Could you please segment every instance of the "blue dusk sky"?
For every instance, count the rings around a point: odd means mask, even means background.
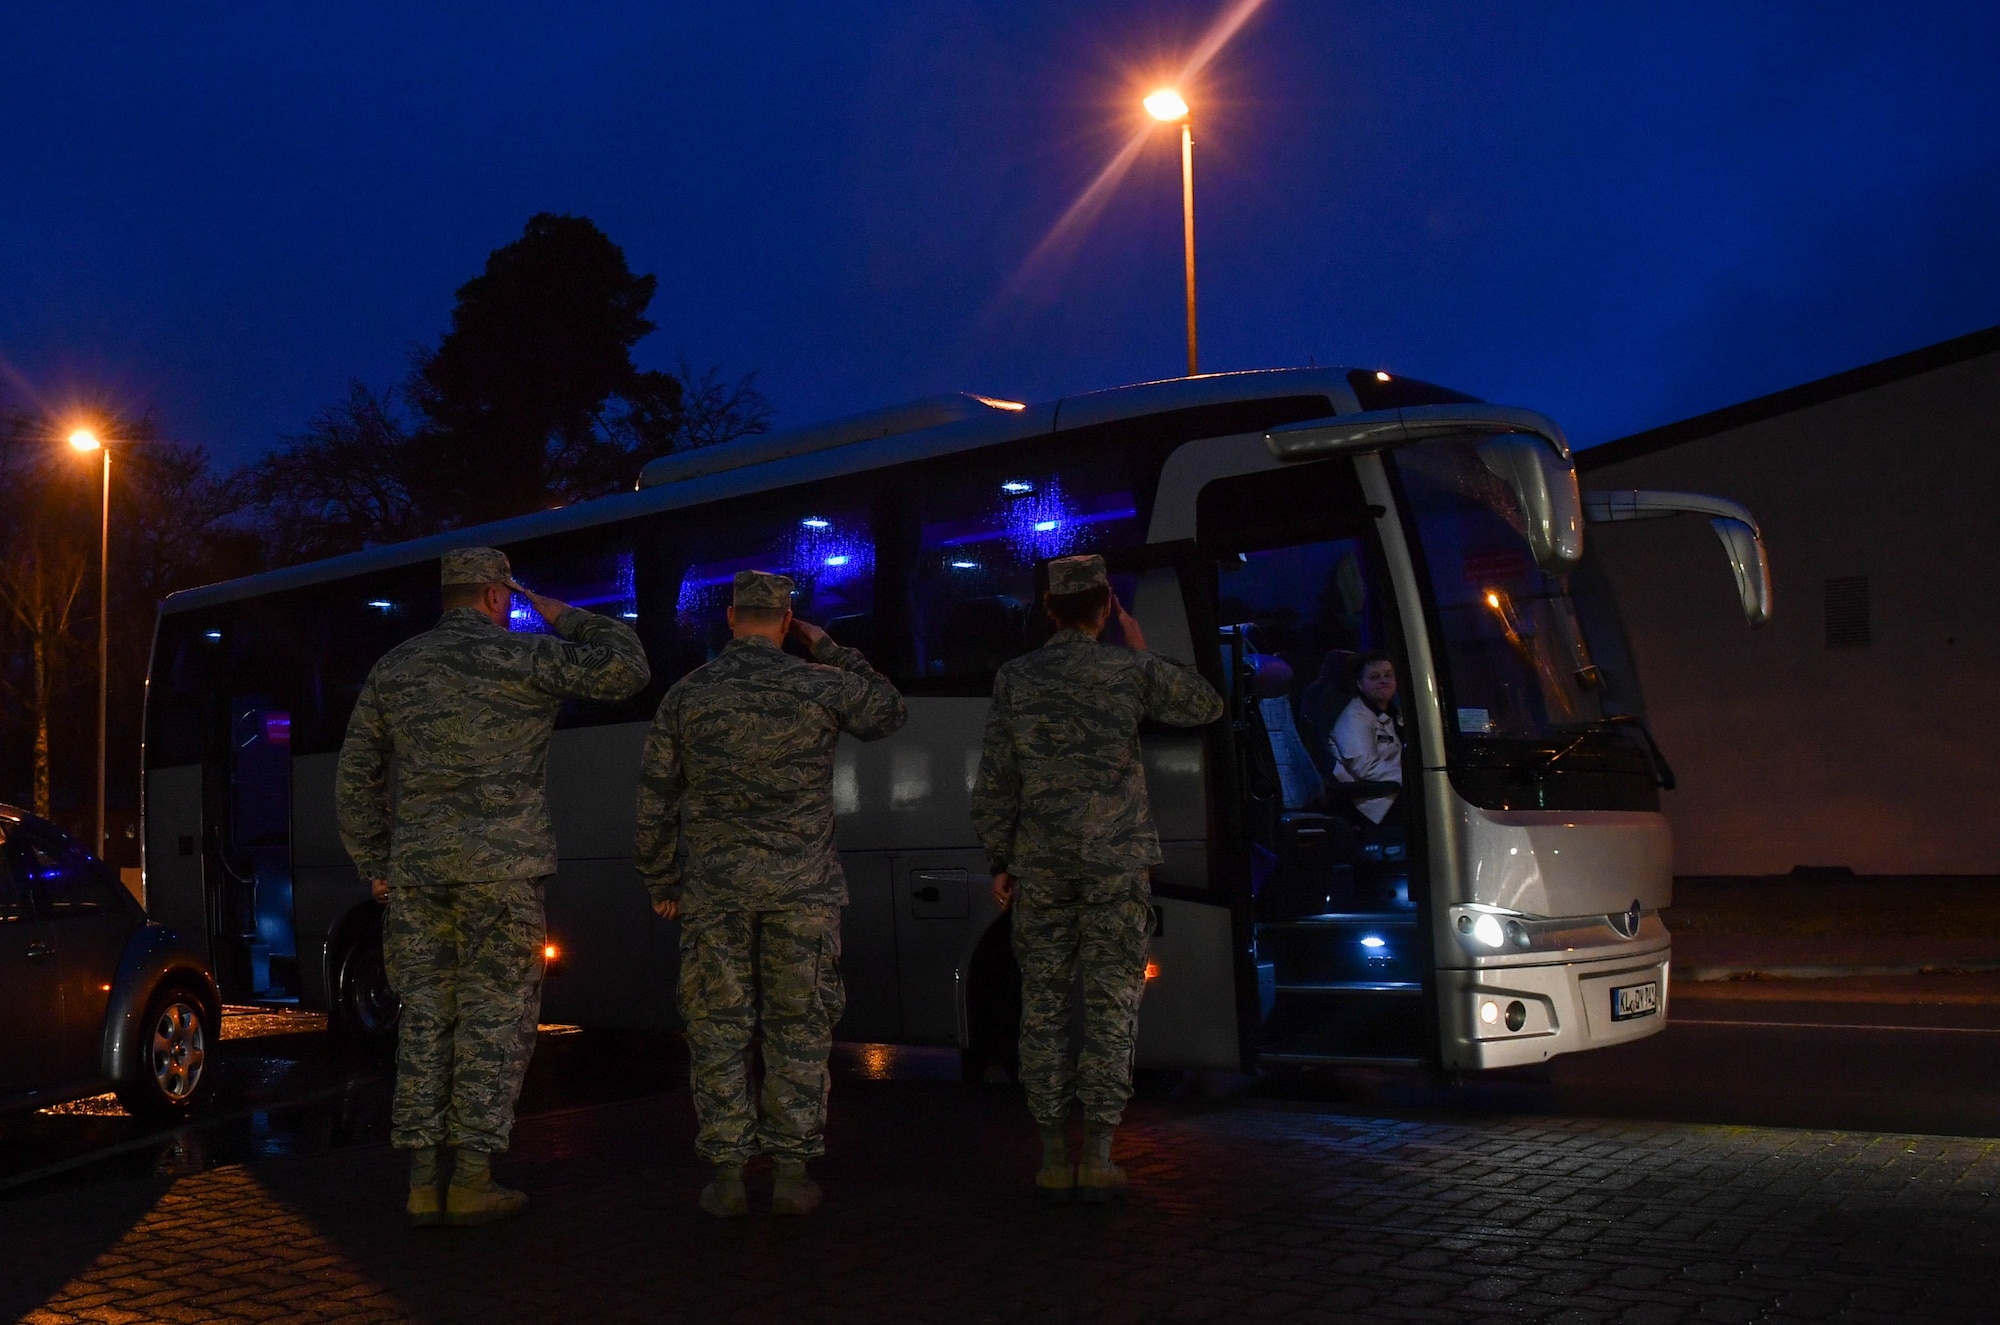
[[[1181,372],[1179,148],[1171,128],[1154,129],[1111,185],[1072,207],[1143,126],[1137,99],[1196,55],[1217,24],[1242,23],[1184,88],[1194,106],[1203,368],[1377,365],[1552,413],[1580,444],[1606,440],[2000,322],[2000,5],[1985,3],[1516,4],[1301,0],[1122,3],[588,3],[155,5],[12,0],[0,26],[0,397],[56,409],[88,399],[154,415],[164,432],[233,463],[254,458],[358,380],[386,387],[446,328],[454,290],[539,210],[588,215],[660,282],[641,365],[755,369],[783,427],[953,389],[1036,400]]]

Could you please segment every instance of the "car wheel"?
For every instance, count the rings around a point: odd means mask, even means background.
[[[348,930],[335,962],[329,1023],[336,1036],[365,1046],[384,1046],[394,1043],[400,1017],[400,1002],[389,985],[383,953],[380,908],[373,908]]]
[[[183,985],[169,984],[154,994],[139,1025],[131,1075],[116,1088],[120,1101],[133,1115],[158,1120],[173,1120],[191,1115],[213,1092],[216,1064],[211,1061],[218,1030],[202,998]]]

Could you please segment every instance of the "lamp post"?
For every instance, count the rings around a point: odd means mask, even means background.
[[[1195,256],[1191,115],[1188,105],[1175,89],[1163,88],[1144,98],[1143,105],[1152,118],[1162,122],[1178,121],[1181,129],[1186,309],[1188,358],[1188,376],[1198,374],[1196,311]]]
[[[94,853],[102,860],[106,850],[106,754],[108,667],[108,534],[111,458],[109,446],[90,429],[80,428],[70,434],[68,443],[80,453],[99,451],[102,457],[102,482],[100,544],[98,676],[95,829]]]

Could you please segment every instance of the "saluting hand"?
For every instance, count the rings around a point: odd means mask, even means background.
[[[662,920],[672,920],[677,917],[679,909],[678,900],[668,899],[652,903],[653,910]]]
[[[801,618],[793,616],[791,632],[800,638],[809,650],[828,635],[823,629]]]
[[[1117,620],[1124,644],[1130,648],[1143,651],[1147,647],[1142,630],[1135,618],[1128,613],[1114,592],[1111,597],[1111,609]]]
[[[992,895],[1003,912],[1010,907],[1015,888],[1014,877],[1009,873],[1004,872],[993,875]]]
[[[554,626],[561,614],[569,608],[567,604],[554,598],[539,594],[522,586],[514,586],[527,598],[534,609],[550,626]]]
[[[370,881],[370,889],[373,900],[379,904],[387,904],[389,891],[386,878],[377,878]]]

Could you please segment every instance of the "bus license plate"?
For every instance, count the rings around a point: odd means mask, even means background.
[[[1653,1015],[1658,1011],[1658,981],[1650,981],[1641,984],[1612,988],[1611,993],[1611,1016],[1613,1021],[1620,1021]]]

